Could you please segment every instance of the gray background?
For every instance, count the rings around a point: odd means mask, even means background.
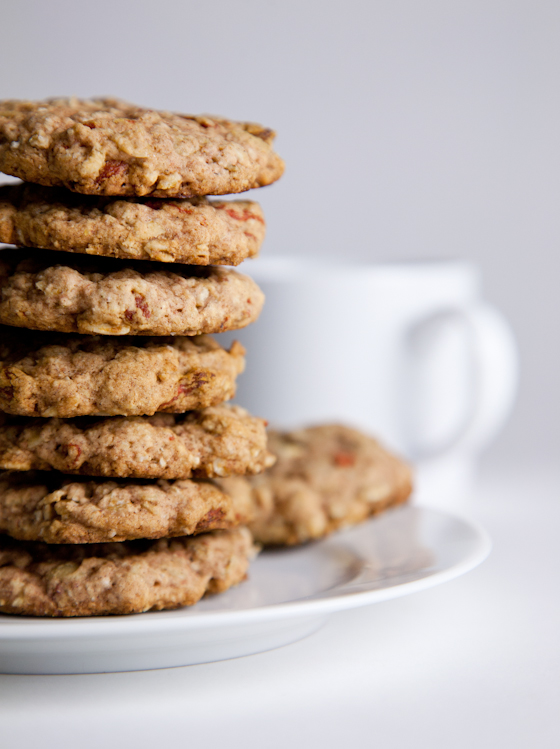
[[[489,455],[494,462],[551,461],[558,449],[560,408],[556,393],[560,367],[556,328],[560,304],[557,292],[560,172],[560,4],[556,2],[489,0],[370,1],[288,0],[276,4],[248,0],[201,2],[120,0],[92,2],[5,0],[2,4],[2,56],[0,98],[40,98],[48,96],[112,94],[154,107],[218,114],[261,122],[278,130],[277,147],[288,163],[283,181],[258,193],[270,226],[264,252],[369,260],[463,257],[476,261],[483,269],[487,298],[497,304],[511,320],[519,341],[523,366],[520,396],[514,415]]]

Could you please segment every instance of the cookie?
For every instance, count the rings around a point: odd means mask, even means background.
[[[257,552],[246,528],[225,531],[216,531],[193,537],[95,545],[53,546],[41,543],[18,542],[6,537],[0,538],[0,612],[10,614],[59,617],[131,614],[150,610],[171,609],[194,604],[206,593],[220,593],[244,580],[251,560]]]
[[[254,505],[255,519],[249,526],[256,540],[264,544],[296,544],[325,536],[337,529],[361,522],[373,514],[406,501],[412,490],[410,469],[406,464],[380,446],[378,442],[354,429],[338,425],[325,425],[292,432],[269,432],[269,449],[277,458],[276,464],[261,475],[245,479],[220,479],[220,485],[241,502],[249,501],[243,496],[249,491]]]
[[[66,99],[61,98],[35,102],[10,100],[0,102],[0,171],[42,185],[63,186],[80,193],[100,195],[151,195],[159,197],[189,197],[201,195],[236,193],[272,183],[283,174],[284,163],[271,147],[275,132],[256,124],[230,121],[219,117],[185,115],[151,110],[111,98],[90,100]]]
[[[227,352],[210,336],[157,338],[141,337],[132,339],[107,336],[71,336],[0,326],[0,410],[15,415],[67,418],[88,415],[150,415],[159,411],[179,413],[218,404],[234,396],[236,376],[244,370],[244,348],[236,341]]]
[[[124,261],[99,257],[95,258],[50,251],[26,248],[0,251],[0,323],[32,329],[107,335],[178,335],[193,336],[205,333],[217,333],[244,327],[257,319],[265,297],[252,279],[226,267],[174,265],[171,271],[168,264],[137,261]]]
[[[0,422],[0,470],[26,471],[33,470],[55,470],[64,473],[91,476],[176,479],[193,477],[202,478],[261,472],[275,461],[266,448],[265,421],[251,416],[239,406],[220,405],[182,415],[160,414],[149,417],[112,417],[103,419],[83,418],[74,420],[32,419],[4,416]]]
[[[230,528],[247,522],[252,516],[252,508],[247,498],[240,494],[231,495],[211,481],[186,479],[177,481],[128,479],[113,480],[72,477],[56,472],[7,472],[0,475],[0,531],[18,539],[30,541],[40,540],[49,543],[99,543],[144,538],[157,538],[190,535],[218,528]]]
[[[245,259],[256,255],[264,239],[265,221],[259,205],[251,201],[209,201],[205,197],[173,200],[133,198],[128,200],[80,195],[61,188],[51,188],[30,184],[0,185],[0,242],[18,245],[121,258],[203,265],[237,265]]]

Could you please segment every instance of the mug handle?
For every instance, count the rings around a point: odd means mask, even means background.
[[[486,302],[478,301],[465,307],[442,310],[411,327],[406,338],[406,386],[408,415],[404,415],[410,456],[417,459],[433,458],[451,450],[477,452],[484,448],[499,431],[511,411],[517,390],[519,371],[519,360],[517,346],[510,325],[500,312]],[[430,436],[424,428],[430,416],[430,411],[440,414],[439,438],[437,425]],[[408,414],[416,414],[417,423],[413,423]],[[456,365],[452,374],[449,365],[450,360]]]

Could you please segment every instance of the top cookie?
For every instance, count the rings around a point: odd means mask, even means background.
[[[147,109],[112,98],[89,100],[61,98],[35,102],[12,100],[0,101],[0,170],[24,180],[44,185],[63,186],[80,193],[102,195],[151,195],[159,197],[190,197],[200,195],[236,193],[272,183],[283,174],[284,163],[271,147],[275,132],[256,124],[235,122],[217,117],[184,115]]]
[[[61,188],[46,187],[28,183],[0,186],[0,242],[10,244],[127,259],[135,259],[201,265],[237,265],[245,259],[257,255],[265,233],[265,221],[259,205],[252,201],[210,201],[204,197],[171,200],[138,198],[128,199],[80,195]]]

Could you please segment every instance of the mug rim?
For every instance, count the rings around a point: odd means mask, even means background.
[[[436,282],[453,279],[478,285],[480,281],[480,269],[475,263],[462,258],[386,261],[368,263],[361,261],[344,261],[287,254],[253,258],[249,259],[242,269],[250,275],[267,282],[309,282],[311,278],[322,280],[357,278],[368,280],[376,278],[396,282],[406,281],[410,282],[432,280]]]

